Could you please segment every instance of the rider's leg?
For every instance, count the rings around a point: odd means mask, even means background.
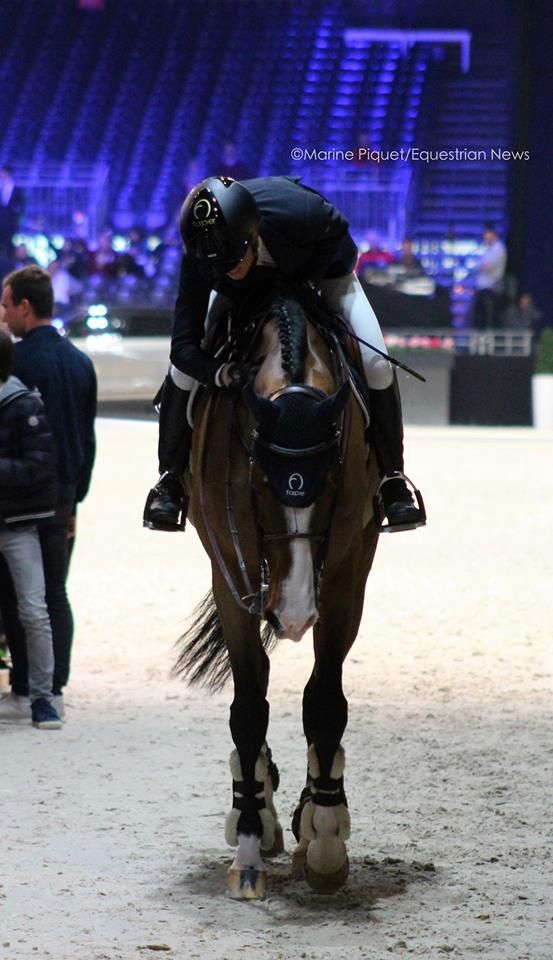
[[[186,418],[187,405],[194,380],[171,366],[162,388],[159,415],[159,432],[158,451],[160,478],[158,482],[148,495],[144,512],[144,525],[153,529],[174,530],[184,526],[188,505],[188,498],[184,492],[183,477],[190,454],[192,430]]]
[[[183,475],[190,455],[192,431],[186,416],[189,395],[196,381],[172,365],[162,387],[159,417],[159,432],[158,451],[160,478],[157,484],[148,494],[143,517],[144,525],[152,529],[169,530],[184,529],[189,501],[183,485]],[[227,313],[232,302],[226,297],[212,290],[205,322],[206,333]]]
[[[390,527],[415,525],[422,520],[421,514],[403,477],[403,426],[399,391],[393,369],[390,363],[363,344],[359,344],[366,379],[370,394],[371,432],[382,478],[386,481],[382,486],[381,491]],[[357,277],[351,273],[341,277],[323,280],[321,286],[323,298],[332,309],[349,322],[355,334],[386,353],[386,347],[378,321]]]

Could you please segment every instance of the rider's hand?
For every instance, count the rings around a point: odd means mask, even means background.
[[[217,372],[216,379],[216,383],[221,386],[229,388],[240,388],[246,385],[249,369],[246,365],[235,362],[231,362],[223,365]]]

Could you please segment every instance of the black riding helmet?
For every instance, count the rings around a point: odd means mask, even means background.
[[[187,252],[201,263],[213,277],[221,277],[235,268],[245,254],[249,243],[257,232],[260,216],[256,203],[250,193],[238,182],[226,177],[210,177],[194,187],[184,202],[180,217],[180,230]]]

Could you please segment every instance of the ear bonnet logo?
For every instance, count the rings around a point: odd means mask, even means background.
[[[304,477],[299,473],[295,472],[290,475],[288,479],[288,490],[286,491],[288,496],[304,496],[303,490],[304,484]]]

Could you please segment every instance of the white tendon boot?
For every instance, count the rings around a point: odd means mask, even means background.
[[[238,846],[235,858],[228,871],[227,884],[229,895],[235,899],[263,899],[266,891],[266,871],[261,854],[261,850],[272,850],[275,844],[275,832],[276,818],[266,804],[257,811],[261,821],[263,832],[261,837],[254,834],[238,834],[238,824],[242,810],[233,807],[225,819],[225,840],[231,846]],[[260,789],[255,795],[256,800],[266,803],[265,786],[269,776],[268,763],[265,747],[263,747],[256,762],[255,773],[255,780]],[[233,780],[233,792],[238,804],[244,796],[240,789],[243,784],[243,775],[238,752],[234,750],[230,757],[230,767]]]
[[[333,759],[330,778],[322,780],[319,760],[313,743],[308,749],[308,784],[304,796],[299,823],[299,842],[293,854],[292,874],[295,879],[305,878],[313,890],[320,893],[332,893],[342,886],[348,876],[349,866],[345,842],[350,837],[350,819],[343,790],[343,776],[345,765],[345,754],[343,748],[339,747]],[[304,797],[308,789],[311,796]]]

